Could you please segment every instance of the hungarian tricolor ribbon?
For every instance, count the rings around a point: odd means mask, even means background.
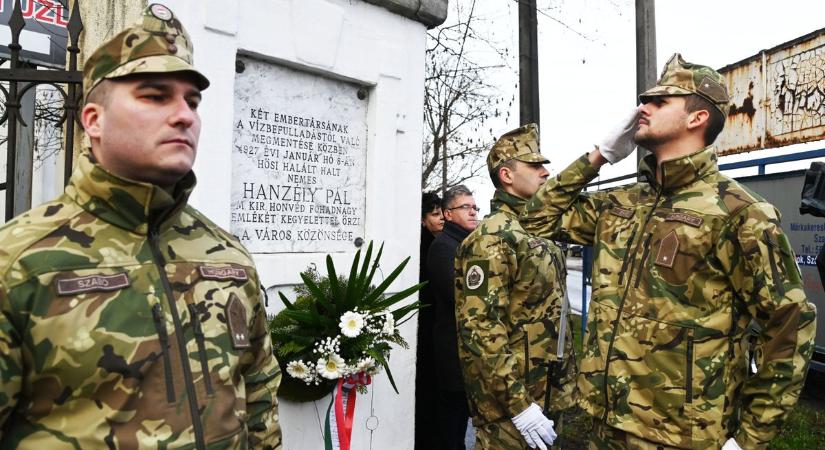
[[[327,410],[324,434],[325,450],[350,450],[351,437],[357,393],[356,386],[361,385],[367,386],[372,382],[369,374],[359,373],[339,379],[329,406]]]

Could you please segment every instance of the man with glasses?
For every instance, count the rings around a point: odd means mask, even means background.
[[[455,307],[454,259],[458,246],[477,225],[477,216],[479,209],[476,204],[471,191],[463,185],[457,185],[446,191],[442,204],[443,215],[445,220],[443,230],[432,243],[428,253],[427,268],[435,303],[435,318],[434,331],[435,363],[438,394],[437,406],[438,424],[436,443],[436,448],[447,450],[464,450],[464,440],[469,414],[457,351]]]
[[[496,189],[491,205],[491,212],[458,248],[455,261],[456,315],[458,322],[459,353],[476,436],[476,448],[510,450],[533,448],[547,449],[555,439],[554,423],[548,416],[558,418],[559,413],[573,404],[575,361],[570,333],[563,325],[567,319],[564,257],[558,246],[551,241],[529,235],[519,225],[518,216],[526,202],[550,176],[543,164],[550,162],[539,151],[538,131],[535,124],[528,124],[505,134],[494,144],[487,158],[488,171]],[[561,331],[567,339],[559,339]]]

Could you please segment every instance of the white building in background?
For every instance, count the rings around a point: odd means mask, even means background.
[[[276,291],[291,295],[291,286],[300,282],[299,272],[314,263],[321,269],[327,252],[332,254],[337,267],[348,268],[356,249],[355,240],[385,242],[383,267],[393,267],[410,255],[412,260],[391,291],[417,283],[425,38],[427,28],[445,19],[448,0],[164,0],[188,29],[195,47],[195,65],[212,81],[200,109],[203,123],[195,171],[200,181],[191,202],[208,216],[240,236],[253,253],[264,285],[269,291],[268,313],[277,313],[282,307]],[[390,361],[400,394],[394,392],[385,375],[379,375],[358,402],[352,440],[352,449],[413,449],[414,428],[415,320],[403,325],[403,334],[413,347],[394,351]],[[280,418],[287,450],[323,449],[322,426],[329,398],[312,403],[281,402]],[[337,226],[316,218],[337,216]]]

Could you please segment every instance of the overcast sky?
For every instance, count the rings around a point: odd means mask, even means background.
[[[539,8],[545,12],[538,15],[539,28],[541,119],[542,152],[551,159],[550,172],[556,173],[593,146],[623,113],[635,105],[635,2],[631,0],[538,0]],[[749,1],[741,0],[695,0],[691,1],[659,0],[656,4],[657,54],[657,75],[671,54],[678,51],[688,61],[720,68],[825,26],[825,3],[820,0]],[[478,13],[491,21],[495,38],[518,54],[517,21],[518,6],[515,0],[481,1]],[[476,191],[476,199],[484,214],[489,213],[489,202],[493,189],[488,179],[480,178],[468,184]],[[819,142],[800,147],[766,150],[724,158],[722,162],[771,156],[790,151],[825,147]],[[500,71],[501,94],[506,97],[515,94],[516,71]],[[626,162],[601,170],[605,179],[635,171],[635,161]],[[501,124],[499,134],[518,126],[518,110],[514,109],[510,122]]]

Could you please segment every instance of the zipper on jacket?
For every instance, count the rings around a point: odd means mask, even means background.
[[[630,289],[629,287],[624,290],[619,306],[616,318],[613,324],[611,337],[605,359],[603,388],[604,396],[604,408],[603,421],[606,421],[610,408],[608,385],[610,359],[615,341],[615,337],[621,317],[626,298]],[[651,218],[658,205],[662,192],[661,188],[657,190],[656,197],[652,206],[641,226],[642,233],[643,232]],[[638,252],[641,239],[636,244],[633,253],[633,259],[629,262],[630,272],[628,276],[628,280],[632,280],[634,270],[635,256]]]
[[[649,245],[654,232],[651,231],[645,241],[644,246],[643,254],[640,262],[638,266],[636,280],[634,284],[634,288],[638,288],[640,284],[640,281],[642,277],[641,274],[645,263],[649,255]]]
[[[163,358],[167,403],[174,403],[175,399],[175,395],[173,381],[173,377],[170,358],[168,348],[168,335],[164,321],[161,305],[157,302],[152,308],[153,321],[157,331],[161,345],[162,358]]]
[[[209,373],[208,360],[205,345],[205,339],[197,309],[194,304],[189,304],[188,307],[195,336],[198,348],[199,358],[207,395],[211,396],[214,394]]]
[[[772,238],[768,230],[764,230],[763,233],[765,240],[769,248],[769,259],[772,277],[777,293],[781,296],[785,295],[784,285],[779,275],[778,269],[774,254],[777,247]]]
[[[524,351],[525,367],[525,371],[524,375],[525,383],[529,378],[530,354],[529,353],[529,334],[527,330],[525,330]]]
[[[186,388],[196,447],[198,449],[206,450],[203,427],[198,407],[191,368],[189,364],[188,354],[183,334],[183,329],[173,293],[165,268],[165,259],[160,250],[158,242],[157,229],[151,229],[148,235],[151,250],[160,275],[161,280],[167,299],[175,328],[175,334],[177,339],[182,366],[184,382]]]
[[[558,258],[556,254],[551,253],[551,257],[556,273],[556,279],[558,287],[566,297],[567,294],[566,277],[567,272],[566,268],[560,258]]]
[[[619,278],[618,283],[620,286],[623,282],[623,280],[629,258],[630,248],[635,238],[636,233],[638,229],[638,222],[634,227],[632,231],[629,239],[626,246],[625,251],[625,255],[623,259],[621,268],[619,274]]]
[[[687,346],[686,351],[686,376],[685,385],[686,395],[685,402],[688,404],[692,403],[693,364],[694,338],[691,330],[688,330]]]

